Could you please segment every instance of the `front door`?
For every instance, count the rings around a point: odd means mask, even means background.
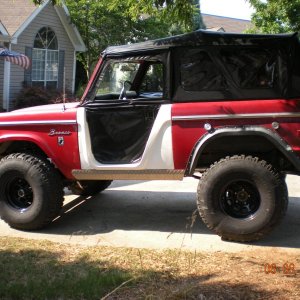
[[[165,78],[166,70],[164,59],[165,55],[160,55],[137,57],[129,57],[121,59],[111,58],[107,59],[94,86],[95,91],[92,99],[84,104],[86,120],[88,126],[91,148],[91,152],[96,161],[102,165],[131,164],[139,162],[142,158],[149,137],[159,111],[162,105],[167,104],[165,99],[166,89],[166,82]]]

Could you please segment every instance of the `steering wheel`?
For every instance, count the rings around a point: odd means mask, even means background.
[[[132,82],[131,82],[127,80],[126,79],[123,83],[121,91],[119,96],[119,100],[124,100],[122,99],[126,100],[126,92],[125,85],[128,84],[130,89],[131,85],[132,87]]]

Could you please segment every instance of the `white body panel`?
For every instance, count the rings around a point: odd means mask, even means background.
[[[86,113],[85,108],[82,107],[78,108],[77,114],[78,130],[79,146],[81,166],[82,169],[91,170],[91,169],[98,170],[142,170],[157,169],[174,170],[174,165],[172,143],[171,116],[171,104],[167,104],[161,106],[157,115],[143,154],[140,161],[130,164],[102,164],[95,159],[91,149],[91,143],[89,129],[86,120]]]

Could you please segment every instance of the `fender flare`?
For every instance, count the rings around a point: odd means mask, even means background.
[[[0,145],[1,143],[10,142],[28,142],[33,144],[41,150],[50,160],[53,165],[67,178],[72,179],[74,178],[72,174],[71,173],[71,169],[66,167],[61,161],[57,160],[58,154],[55,152],[53,150],[48,144],[45,140],[42,139],[39,135],[35,134],[30,135],[26,134],[22,134],[16,133],[17,134],[13,134],[4,136],[0,136]]]
[[[221,137],[228,136],[248,136],[253,135],[260,136],[265,138],[273,144],[275,148],[279,150],[292,164],[296,169],[296,170],[300,172],[300,159],[293,151],[290,145],[285,142],[277,133],[269,129],[263,127],[257,126],[245,126],[241,127],[224,127],[213,129],[208,132],[198,140],[193,149],[189,158],[185,174],[185,176],[192,176],[195,170],[198,160],[206,146],[210,143],[216,140]]]
[[[0,136],[0,143],[15,142],[28,142],[33,144],[40,148],[42,152],[44,152],[48,157],[52,157],[55,155],[54,154],[51,149],[40,137],[35,135],[17,134],[12,134],[8,136]]]

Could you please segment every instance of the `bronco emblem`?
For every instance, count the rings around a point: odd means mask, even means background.
[[[47,134],[50,136],[65,135],[69,135],[72,133],[69,131],[56,131],[55,129],[51,129],[49,133]]]

